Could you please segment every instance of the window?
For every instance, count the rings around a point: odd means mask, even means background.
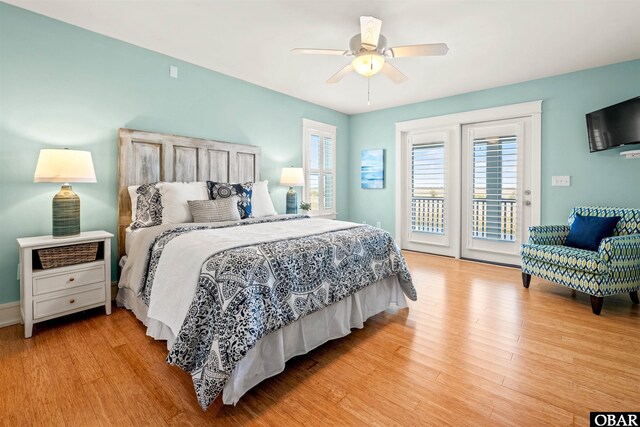
[[[474,238],[515,241],[517,236],[517,202],[516,198],[518,185],[518,143],[516,134],[502,136],[474,138],[472,151],[473,173],[473,182],[472,230]]]
[[[445,162],[446,162],[444,141],[412,145],[411,150],[411,231],[416,232],[440,234],[445,234],[445,205],[446,183]]]
[[[335,217],[336,213],[335,203],[336,183],[336,167],[335,163],[336,143],[335,137],[336,133],[336,127],[331,125],[313,121],[303,118],[303,165],[305,176],[305,185],[303,195],[303,200],[311,204],[311,215]]]

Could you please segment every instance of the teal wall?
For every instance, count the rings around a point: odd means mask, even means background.
[[[640,94],[640,60],[369,113],[349,116],[54,20],[0,2],[0,304],[19,299],[16,237],[49,234],[51,229],[51,199],[60,186],[53,184],[33,184],[33,174],[40,147],[68,147],[91,150],[99,183],[73,185],[82,202],[82,230],[105,229],[115,233],[117,210],[117,129],[123,127],[258,145],[263,148],[262,177],[270,180],[276,209],[283,212],[286,188],[277,186],[281,166],[301,164],[301,117],[337,125],[338,176],[349,177],[338,184],[337,205],[340,218],[373,224],[380,221],[383,227],[394,232],[395,122],[543,99],[542,196],[542,223],[563,223],[570,208],[578,203],[640,207],[640,161],[620,159],[619,150],[589,154],[583,114]],[[386,148],[386,188],[381,190],[361,190],[359,173],[360,151],[366,148]],[[550,187],[551,175],[572,175],[572,187]],[[168,77],[169,65],[179,66],[179,80]]]
[[[395,186],[396,182],[395,123],[410,120],[537,100],[542,100],[542,224],[564,223],[571,207],[583,204],[640,207],[640,160],[628,160],[620,157],[618,149],[594,153],[589,152],[585,118],[586,113],[640,95],[640,60],[628,62],[527,82],[351,116],[350,133],[350,160],[349,175],[350,220],[374,224],[379,221],[384,229],[395,233]],[[359,162],[361,149],[386,148],[385,188],[381,190],[360,189]],[[552,175],[571,175],[571,187],[551,187]]]
[[[348,176],[349,116],[162,55],[17,8],[0,2],[0,303],[19,300],[19,285],[16,279],[18,258],[16,237],[51,234],[51,200],[60,187],[56,184],[33,184],[33,175],[39,149],[46,147],[66,147],[91,150],[93,157],[98,184],[74,184],[74,189],[81,198],[81,226],[83,230],[102,229],[115,233],[117,222],[117,129],[123,127],[191,136],[261,146],[263,158],[262,178],[270,181],[276,209],[283,213],[286,189],[277,185],[281,167],[301,164],[301,122],[303,117],[337,126],[338,176]],[[337,206],[340,218],[348,218],[348,188],[338,187]],[[179,66],[179,79],[169,78],[169,65]]]

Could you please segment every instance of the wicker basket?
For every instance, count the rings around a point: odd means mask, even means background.
[[[42,249],[37,250],[43,269],[48,269],[95,261],[97,256],[98,242],[90,243]]]

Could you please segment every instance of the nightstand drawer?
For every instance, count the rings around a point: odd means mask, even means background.
[[[105,301],[105,290],[104,285],[100,287],[86,290],[72,294],[43,300],[34,301],[34,319],[37,319],[62,313],[95,304],[102,303]]]
[[[41,276],[33,278],[33,295],[39,295],[51,292],[56,291],[79,287],[88,284],[102,282],[105,280],[105,271],[104,264],[100,263],[100,265],[88,268],[81,269],[77,267],[57,274]]]

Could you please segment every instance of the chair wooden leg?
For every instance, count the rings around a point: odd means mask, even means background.
[[[603,306],[604,298],[605,297],[599,297],[591,295],[590,297],[591,299],[592,310],[595,315],[600,315]]]
[[[639,296],[638,295],[638,291],[634,291],[629,293],[632,301],[634,305],[640,304]]]
[[[522,281],[524,288],[529,288],[530,283],[531,279],[531,275],[523,272],[522,275]]]

